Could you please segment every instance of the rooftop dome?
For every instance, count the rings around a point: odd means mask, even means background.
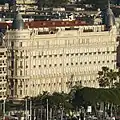
[[[107,28],[109,28],[114,25],[115,25],[115,18],[111,8],[110,9],[110,4],[109,0],[108,1],[108,6],[106,10],[106,12],[105,12],[103,17],[104,21],[103,23],[105,24]]]
[[[19,29],[24,29],[24,22],[21,15],[20,16],[19,12],[17,12],[14,17],[12,24],[12,29],[16,29],[21,30]]]

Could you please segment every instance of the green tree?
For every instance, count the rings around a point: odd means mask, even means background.
[[[101,102],[114,104],[119,105],[120,105],[120,89],[116,88],[90,88],[84,87],[86,88],[78,89],[76,90],[75,95],[72,101],[74,106],[76,107],[74,108],[79,107],[80,109],[80,106],[84,106],[85,107],[89,105],[94,106],[95,108],[96,104],[97,103],[101,103]]]
[[[114,84],[117,79],[117,75],[118,76],[116,71],[113,70],[108,68],[109,67],[102,67],[102,70],[98,72],[98,76],[97,79],[99,83],[100,87],[107,87],[112,88],[110,87],[115,87],[115,84]]]
[[[47,93],[43,93],[45,94],[39,96],[35,98],[34,99],[34,103],[35,107],[40,107],[42,104],[46,109],[46,102],[48,98],[49,108],[55,109],[59,109],[61,107],[65,109],[66,110],[72,109],[72,104],[70,102],[70,98],[69,94],[63,93],[58,93],[56,92],[52,94],[50,94],[46,92]]]
[[[120,69],[117,73],[118,82],[117,80],[115,83],[116,88],[120,88]]]

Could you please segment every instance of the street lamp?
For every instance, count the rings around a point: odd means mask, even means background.
[[[28,120],[28,116],[30,117],[29,120],[32,120],[32,102],[31,98],[27,98],[26,96],[25,101],[25,120]],[[29,109],[30,107],[29,111],[29,116],[28,114],[28,100],[30,100],[29,104],[30,102],[30,106]]]
[[[6,108],[5,110],[6,105],[5,107],[6,100],[4,98],[3,105],[3,120],[5,119],[5,114]]]

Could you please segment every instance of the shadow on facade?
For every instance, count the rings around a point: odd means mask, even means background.
[[[118,44],[117,49],[117,54],[116,59],[117,67],[120,68],[120,36],[118,36],[117,39]]]

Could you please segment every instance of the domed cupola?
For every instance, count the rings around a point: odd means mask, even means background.
[[[109,0],[108,1],[108,5],[106,11],[103,16],[103,25],[104,23],[109,30],[112,26],[116,25],[115,24],[115,18],[111,8],[110,9],[110,4]]]
[[[12,24],[12,29],[16,29],[21,30],[19,29],[24,29],[24,22],[22,17],[20,13],[19,15],[19,12],[17,12],[14,17]]]

